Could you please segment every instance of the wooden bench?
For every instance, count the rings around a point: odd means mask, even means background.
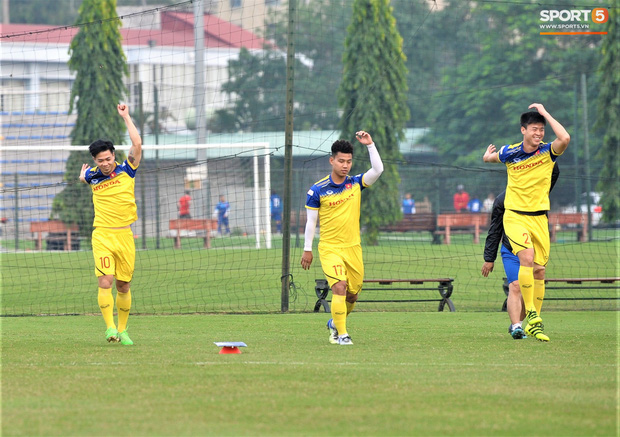
[[[425,231],[434,232],[436,228],[436,216],[432,213],[417,213],[415,214],[405,214],[401,220],[393,224],[383,226],[379,228],[380,231],[393,232]]]
[[[197,232],[204,233],[204,235],[196,235],[194,236],[204,238],[204,248],[211,248],[211,232],[217,229],[217,220],[213,219],[171,219],[169,223],[169,231],[176,231],[175,235],[171,235],[175,240],[174,246],[177,250],[181,248],[181,237],[182,231],[189,232]],[[186,235],[184,236],[188,237],[191,235]]]
[[[72,248],[72,242],[78,241],[78,234],[79,230],[77,225],[73,225],[69,227],[63,222],[59,220],[48,220],[50,221],[32,222],[30,224],[30,232],[34,234],[35,248],[37,250],[42,250],[42,246],[43,234],[47,234],[46,240],[48,243],[52,241],[62,241],[64,244],[64,250],[69,252]]]
[[[291,210],[290,219],[290,225],[291,233],[298,233],[303,234],[305,233],[305,229],[307,218],[306,208],[302,207],[301,209],[297,210]],[[319,224],[317,220],[317,227]]]
[[[557,232],[562,230],[573,229],[577,230],[578,234],[578,240],[585,243],[588,239],[588,215],[585,213],[549,213],[548,219],[550,231],[550,242],[557,242]]]
[[[609,286],[603,284],[613,284],[620,282],[620,278],[616,277],[609,277],[607,278],[551,278],[545,279],[545,293],[549,290],[609,290],[614,291],[614,296],[606,297],[599,297],[585,296],[575,297],[549,296],[545,295],[544,301],[551,300],[620,300],[618,293],[620,289],[620,285],[613,285]],[[509,286],[507,278],[504,277],[503,290],[507,297],[509,293]],[[506,311],[507,307],[507,298],[502,305],[502,311]],[[554,287],[553,284],[561,284]],[[552,287],[547,285],[552,283]]]
[[[478,245],[480,241],[480,231],[488,225],[489,215],[485,213],[450,213],[448,214],[439,214],[437,217],[437,229],[434,234],[445,235],[444,243],[449,245],[451,242],[451,235],[457,233],[473,234],[473,242]]]
[[[450,297],[453,291],[453,278],[435,278],[433,279],[365,279],[363,284],[375,284],[381,287],[371,288],[364,287],[362,291],[394,291],[401,290],[413,292],[431,290],[438,290],[441,299],[420,299],[392,300],[388,299],[374,300],[360,300],[357,302],[431,302],[435,301],[439,302],[438,311],[443,311],[446,304],[452,313],[456,310]],[[318,298],[313,311],[317,313],[322,305],[325,312],[331,312],[327,298],[330,289],[327,280],[323,279],[315,279],[315,292]],[[437,287],[424,287],[424,283],[438,283]]]

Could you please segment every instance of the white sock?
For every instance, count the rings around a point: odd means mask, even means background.
[[[517,322],[519,323],[512,324],[511,327],[512,330],[516,329],[517,327],[521,328],[522,327],[521,322]]]

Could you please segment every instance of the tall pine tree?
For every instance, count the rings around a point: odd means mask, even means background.
[[[405,57],[402,50],[402,39],[397,30],[389,0],[355,0],[353,4],[353,18],[347,30],[343,60],[344,66],[343,77],[339,90],[339,102],[344,111],[340,124],[343,138],[353,139],[355,131],[364,130],[370,133],[384,162],[384,172],[371,189],[365,192],[362,204],[362,224],[366,229],[364,235],[368,244],[377,244],[378,230],[381,225],[396,222],[401,216],[398,189],[400,181],[396,163],[400,160],[399,143],[404,137],[404,126],[410,116],[406,100],[407,91]],[[354,173],[367,171],[369,160],[367,150],[356,141],[352,141],[355,147],[354,162]]]
[[[602,193],[601,202],[603,209],[603,222],[612,223],[620,219],[620,77],[619,73],[620,69],[620,14],[617,8],[609,8],[609,20],[607,26],[607,36],[603,41],[601,49],[601,62],[599,68],[601,73],[600,88],[598,99],[598,107],[599,117],[596,125],[604,131],[603,143],[598,156],[604,162],[597,188]]]
[[[108,139],[116,145],[121,144],[124,137],[125,125],[117,112],[117,105],[127,93],[122,78],[129,73],[122,47],[120,30],[121,22],[116,17],[116,0],[84,0],[80,7],[77,21],[80,25],[80,30],[71,42],[69,66],[72,72],[77,72],[70,99],[70,112],[77,110],[76,124],[71,134],[72,145],[86,145],[100,138]],[[87,151],[76,151],[69,154],[64,179],[68,186],[54,198],[52,213],[66,223],[77,224],[82,235],[87,236],[92,228],[94,214],[91,191],[89,187],[79,182],[78,177],[83,163],[92,163],[92,158]],[[117,150],[117,161],[121,158]]]

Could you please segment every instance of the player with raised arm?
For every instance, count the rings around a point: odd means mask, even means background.
[[[365,173],[349,177],[353,159],[353,145],[347,140],[338,140],[332,144],[330,160],[332,173],[317,182],[308,190],[306,203],[307,215],[304,250],[301,260],[302,269],[309,270],[313,260],[312,245],[318,218],[320,224],[320,236],[318,248],[322,269],[332,291],[331,319],[327,323],[330,344],[349,345],[353,344],[346,327],[346,319],[353,309],[362,288],[364,272],[360,234],[360,221],[361,191],[376,182],[383,171],[383,164],[370,134],[364,131],[358,131],[355,136],[359,142],[367,146],[372,167]]]
[[[550,250],[550,244],[547,213],[550,208],[549,196],[552,170],[557,157],[563,154],[570,141],[570,136],[563,126],[550,115],[541,103],[533,103],[528,108],[538,110],[521,114],[521,131],[523,135],[523,142],[504,146],[498,152],[495,145],[490,144],[483,156],[483,162],[501,162],[507,165],[508,181],[505,199],[505,211],[503,221],[504,231],[512,247],[512,251],[519,257],[519,267],[518,280],[523,298],[528,323],[525,332],[541,341],[549,341],[549,337],[544,333],[542,322],[534,304],[535,299],[543,299],[545,287],[544,278]],[[546,122],[550,125],[557,138],[548,144],[543,142]]]
[[[507,312],[511,322],[508,331],[512,338],[516,340],[526,338],[522,323],[525,318],[525,310],[523,304],[523,300],[518,281],[518,276],[520,263],[518,257],[512,253],[512,247],[504,232],[503,223],[503,218],[505,211],[504,201],[506,192],[502,191],[495,199],[492,206],[490,224],[484,248],[484,262],[480,273],[486,278],[494,269],[494,263],[497,256],[498,246],[501,246],[501,255],[509,289],[506,305]],[[557,161],[553,167],[550,191],[552,190],[560,173]],[[534,302],[537,311],[540,316],[544,296],[537,296]]]
[[[130,225],[137,220],[137,209],[134,191],[136,171],[140,163],[142,152],[142,144],[140,136],[129,114],[128,106],[120,103],[117,108],[127,127],[132,144],[127,158],[121,165],[115,161],[115,149],[112,142],[100,139],[90,144],[89,149],[95,163],[95,168],[83,163],[79,180],[89,185],[92,190],[95,215],[93,224],[92,245],[95,264],[95,274],[98,279],[98,301],[107,329],[105,334],[108,342],[119,342],[124,345],[134,345],[127,332],[127,326],[131,305],[130,283],[133,277],[135,261],[135,245],[134,238]],[[116,278],[118,321],[118,329],[114,322],[114,299],[112,295],[112,285]]]

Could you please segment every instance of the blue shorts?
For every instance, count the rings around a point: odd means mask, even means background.
[[[510,251],[502,244],[501,247],[501,254],[505,272],[507,279],[509,284],[513,282],[518,280],[518,278],[520,263],[518,257]]]

